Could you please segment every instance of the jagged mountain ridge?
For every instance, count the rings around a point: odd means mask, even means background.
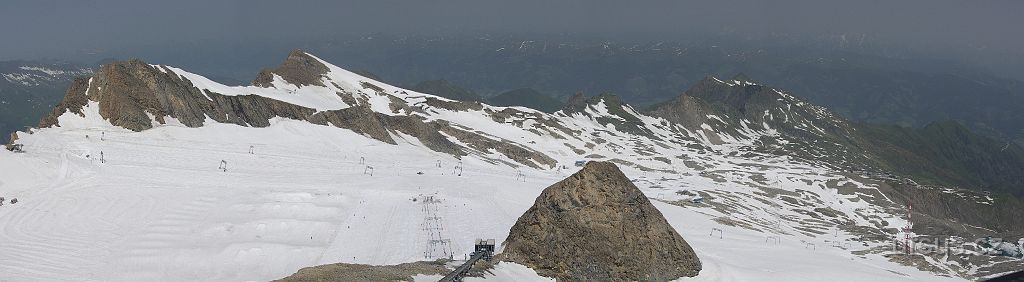
[[[262,70],[249,87],[229,87],[173,67],[152,65],[136,60],[115,62],[104,66],[92,78],[74,80],[64,101],[39,123],[41,128],[60,124],[56,119],[67,111],[82,115],[81,109],[90,101],[99,103],[100,115],[115,125],[137,131],[147,129],[169,117],[190,127],[202,126],[206,120],[265,128],[276,117],[305,120],[315,124],[346,128],[390,144],[396,143],[391,133],[400,132],[412,136],[435,151],[461,156],[469,151],[484,152],[494,149],[514,161],[530,159],[525,165],[553,167],[550,156],[531,150],[528,144],[507,145],[512,138],[495,138],[465,130],[474,126],[449,125],[450,120],[431,117],[443,112],[481,112],[495,121],[509,122],[535,133],[556,138],[572,138],[574,125],[565,118],[581,115],[616,130],[647,137],[657,141],[680,140],[687,146],[703,148],[745,146],[752,150],[777,155],[789,155],[830,167],[847,170],[892,170],[909,175],[937,180],[937,184],[978,185],[983,188],[1014,192],[1007,186],[1019,180],[978,181],[978,172],[960,169],[951,177],[936,177],[932,175],[963,165],[955,158],[926,171],[902,169],[906,159],[926,159],[930,156],[893,157],[882,149],[893,146],[878,146],[888,135],[863,136],[855,125],[822,107],[812,104],[778,89],[762,85],[741,74],[729,80],[707,77],[674,99],[655,105],[642,112],[665,120],[651,120],[610,93],[587,98],[580,93],[570,99],[562,111],[550,115],[522,108],[493,107],[474,101],[457,101],[399,88],[340,69],[297,49],[278,67]],[[542,121],[528,126],[521,125],[527,120]],[[576,137],[586,145],[589,140]],[[569,145],[569,151],[580,150]]]
[[[585,117],[616,130],[639,134],[657,140],[693,146],[714,147],[751,146],[764,136],[772,136],[778,133],[766,125],[757,125],[741,132],[721,126],[722,132],[691,132],[720,124],[704,126],[685,123],[681,126],[646,116],[611,95],[604,94],[586,100],[589,106],[581,108],[570,104],[567,109],[550,115],[531,109],[512,107],[494,107],[476,102],[457,101],[395,87],[340,69],[302,51],[293,51],[281,66],[261,71],[250,87],[229,87],[173,67],[147,64],[139,60],[119,61],[103,66],[92,78],[75,80],[63,102],[47,117],[40,122],[40,127],[60,126],[59,117],[68,112],[83,116],[82,108],[93,102],[97,103],[99,115],[112,124],[135,131],[147,130],[157,124],[166,124],[168,117],[189,127],[198,127],[209,121],[259,127],[269,126],[271,119],[279,117],[302,120],[317,124],[346,128],[386,143],[395,144],[393,133],[399,132],[412,136],[434,151],[464,156],[469,149],[481,153],[493,150],[523,165],[553,167],[554,163],[551,158],[509,138],[496,138],[485,133],[468,131],[472,126],[448,124],[452,120],[434,119],[435,115],[447,112],[467,112],[484,115],[494,121],[509,123],[533,133],[558,139],[574,138],[588,147],[594,146],[590,139],[578,135],[574,119]],[[579,146],[568,145],[567,151],[576,151]],[[713,121],[724,122],[720,117]],[[721,142],[724,137],[731,142]]]
[[[654,105],[646,111],[651,114],[681,124],[690,131],[701,132],[713,143],[724,143],[723,139],[757,139],[761,148],[768,151],[779,151],[812,160],[826,159],[825,164],[840,167],[848,165],[845,161],[849,158],[856,158],[857,154],[843,154],[842,145],[851,137],[853,129],[848,122],[822,107],[814,105],[781,90],[758,84],[739,74],[736,78],[726,81],[713,77],[708,77],[672,100]],[[772,132],[774,138],[764,138],[760,132]]]
[[[553,166],[551,159],[526,147],[511,145],[501,140],[469,133],[462,129],[449,126],[444,121],[428,121],[411,113],[433,107],[465,107],[481,109],[482,105],[453,101],[424,94],[410,95],[389,85],[390,93],[380,86],[384,84],[335,68],[329,73],[338,73],[342,76],[358,77],[363,80],[330,79],[327,65],[302,51],[292,52],[281,67],[262,71],[251,87],[227,87],[172,67],[152,65],[136,60],[115,62],[104,66],[94,77],[75,80],[65,99],[51,114],[40,122],[40,127],[60,126],[59,117],[69,112],[84,117],[82,108],[96,102],[101,116],[112,124],[135,131],[147,130],[157,124],[166,124],[168,117],[189,127],[198,127],[207,122],[232,123],[244,126],[268,127],[272,118],[280,117],[308,121],[312,123],[346,128],[386,143],[396,144],[392,134],[399,132],[412,136],[432,150],[459,156],[467,154],[463,150],[498,150],[509,158],[531,166]],[[414,97],[424,106],[414,109],[394,95]],[[439,132],[453,136],[465,145],[459,147]],[[303,86],[320,88],[310,92],[298,91]]]
[[[1020,141],[1021,116],[1016,109],[1022,106],[1020,78],[1005,80],[1005,74],[944,61],[916,60],[878,49],[854,51],[828,47],[818,44],[794,44],[788,40],[773,42],[745,42],[717,39],[698,43],[617,41],[608,39],[589,40],[564,36],[512,36],[496,34],[476,37],[414,36],[392,36],[377,34],[356,40],[340,41],[321,49],[325,58],[361,57],[347,63],[360,68],[373,67],[377,72],[399,80],[417,81],[425,79],[424,74],[460,77],[467,87],[481,91],[496,91],[526,86],[548,93],[562,93],[562,98],[581,89],[588,92],[613,91],[631,104],[645,106],[666,100],[710,74],[726,79],[725,75],[741,71],[790,91],[855,121],[920,127],[934,121],[951,119],[960,121],[976,132]]]
[[[843,170],[878,170],[897,173],[936,185],[957,186],[964,188],[1022,195],[1020,184],[1024,179],[1024,159],[1017,144],[1000,142],[974,133],[954,121],[940,122],[918,129],[850,122],[827,109],[807,102],[782,90],[762,85],[741,74],[735,78],[725,81],[712,77],[706,78],[673,100],[651,106],[646,112],[683,125],[686,129],[707,135],[711,142],[722,142],[720,138],[758,138],[760,150],[791,155]],[[749,132],[779,131],[773,138],[761,138]],[[712,128],[703,128],[708,123]]]

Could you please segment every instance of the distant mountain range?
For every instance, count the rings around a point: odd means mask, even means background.
[[[346,67],[373,72],[393,84],[414,86],[418,83],[443,79],[485,99],[518,89],[528,88],[563,101],[578,92],[615,94],[625,102],[644,107],[673,98],[706,76],[726,77],[742,72],[800,95],[853,121],[919,127],[938,121],[956,120],[978,134],[1024,143],[1024,83],[979,68],[943,61],[907,57],[895,52],[842,36],[826,38],[813,44],[789,45],[770,40],[750,41],[709,39],[695,43],[615,41],[567,36],[525,36],[503,35],[407,37],[376,34],[355,39],[342,39],[302,43],[303,47],[328,60],[344,62]],[[278,54],[272,49],[293,47],[269,47],[258,50],[203,50],[200,46],[188,54],[169,54],[154,61],[192,67],[213,80],[229,85],[242,85],[249,81],[250,70],[272,62],[268,59]],[[210,56],[223,53],[222,58]]]
[[[1018,144],[1002,141],[976,133],[959,122],[951,120],[937,121],[922,127],[913,127],[861,122],[850,122],[826,109],[754,81],[744,74],[739,74],[727,81],[708,76],[675,99],[650,106],[646,112],[683,125],[694,131],[702,131],[703,124],[716,124],[715,129],[727,131],[726,135],[742,134],[745,128],[775,128],[781,130],[796,130],[791,124],[815,128],[818,132],[809,135],[803,130],[786,132],[789,137],[805,136],[809,138],[790,138],[785,147],[787,153],[810,159],[819,159],[830,165],[853,169],[871,166],[914,177],[923,183],[969,187],[991,191],[1024,195],[1024,160],[1024,152]],[[442,80],[422,83],[413,89],[457,100],[461,97],[468,97],[468,101],[485,101],[498,106],[522,106],[548,112],[560,110],[578,111],[596,100],[603,101],[613,115],[623,102],[616,95],[600,95],[588,99],[580,94],[570,99],[567,104],[531,89],[517,89],[486,99],[450,82]],[[619,119],[606,119],[605,123],[613,124],[620,130],[637,129],[630,123],[632,115],[618,113]],[[709,133],[712,142],[722,142],[718,133]],[[742,124],[736,117],[750,120],[751,124]],[[433,84],[444,87],[419,87]],[[766,145],[778,141],[764,140]]]
[[[408,88],[410,89],[425,93],[434,93],[439,96],[455,100],[466,101],[488,102],[489,104],[497,106],[522,106],[546,112],[553,112],[562,108],[563,102],[550,96],[529,88],[522,88],[504,92],[495,96],[487,98],[482,97],[475,92],[456,85],[444,79],[424,81]]]
[[[944,61],[903,57],[872,49],[856,48],[840,48],[830,45],[804,47],[760,42],[721,42],[690,43],[654,42],[638,43],[564,37],[485,36],[475,37],[401,37],[374,35],[357,40],[338,41],[308,47],[325,58],[345,62],[348,67],[371,70],[397,83],[409,84],[443,77],[485,97],[520,88],[530,88],[563,101],[574,93],[612,93],[633,105],[646,106],[670,99],[689,88],[706,76],[729,77],[739,71],[802,95],[810,101],[830,108],[852,121],[919,127],[937,121],[956,120],[977,132],[997,138],[1024,141],[1024,98],[1024,81],[1005,78],[982,69]]]
[[[61,62],[24,61],[0,61],[0,135],[6,136],[15,131],[36,123],[41,115],[47,112],[55,106],[64,95],[70,83],[75,77],[89,75],[93,72],[91,68],[80,64]]]
[[[530,88],[521,88],[502,93],[496,96],[487,99],[490,104],[498,106],[522,106],[531,108],[545,112],[553,112],[562,108],[564,103],[548,95],[539,92]]]

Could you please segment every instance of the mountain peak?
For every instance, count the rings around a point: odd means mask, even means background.
[[[292,49],[294,50],[290,51],[288,57],[289,59],[294,58],[304,58],[309,57],[309,53],[308,53],[301,49]]]
[[[741,72],[735,75],[732,79],[734,83],[743,84],[756,84],[756,82],[750,78],[745,74]]]
[[[253,81],[251,85],[267,88],[272,87],[275,73],[287,82],[299,86],[313,85],[324,86],[321,77],[330,71],[328,67],[318,59],[314,57],[306,52],[299,49],[291,51],[285,61],[277,67],[262,70]]]
[[[587,107],[587,106],[596,105],[603,101],[609,105],[619,105],[623,104],[620,98],[616,95],[608,92],[602,93],[596,96],[588,97],[581,92],[578,92],[570,97],[565,104],[565,109],[571,111],[581,111]]]
[[[566,109],[575,108],[581,108],[585,107],[587,102],[587,97],[582,93],[584,92],[577,92],[567,100],[564,108]]]
[[[546,188],[536,200],[534,205],[522,215],[511,229],[502,255],[508,260],[526,265],[543,275],[571,281],[605,280],[614,281],[641,281],[670,280],[684,276],[695,276],[701,269],[701,263],[690,246],[672,227],[641,191],[611,162],[592,161],[579,171],[565,179]]]
[[[621,98],[616,95],[611,93],[606,92],[598,95],[591,100],[595,103],[597,102],[604,101],[607,103],[622,104]]]
[[[704,87],[712,87],[718,85],[722,85],[730,87],[738,87],[757,86],[761,86],[759,83],[751,79],[743,73],[738,73],[730,79],[726,80],[721,79],[714,76],[707,76],[703,79],[693,86],[693,88]]]

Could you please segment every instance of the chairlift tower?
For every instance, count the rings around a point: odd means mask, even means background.
[[[458,176],[462,176],[464,169],[462,161],[461,161],[456,165],[454,166],[452,174]]]
[[[423,196],[422,205],[423,217],[423,230],[426,234],[426,243],[424,251],[424,259],[446,258],[451,259],[453,256],[451,239],[445,236],[445,232],[444,228],[443,219],[439,214],[438,204],[442,201],[434,196],[430,195],[428,196]]]

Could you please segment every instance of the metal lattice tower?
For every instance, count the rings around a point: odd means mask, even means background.
[[[445,234],[443,222],[443,218],[439,214],[439,204],[442,201],[434,196],[423,196],[422,204],[423,218],[423,231],[427,234],[426,239],[424,253],[424,258],[429,259],[446,258],[451,259],[453,256],[451,244],[451,240]]]

